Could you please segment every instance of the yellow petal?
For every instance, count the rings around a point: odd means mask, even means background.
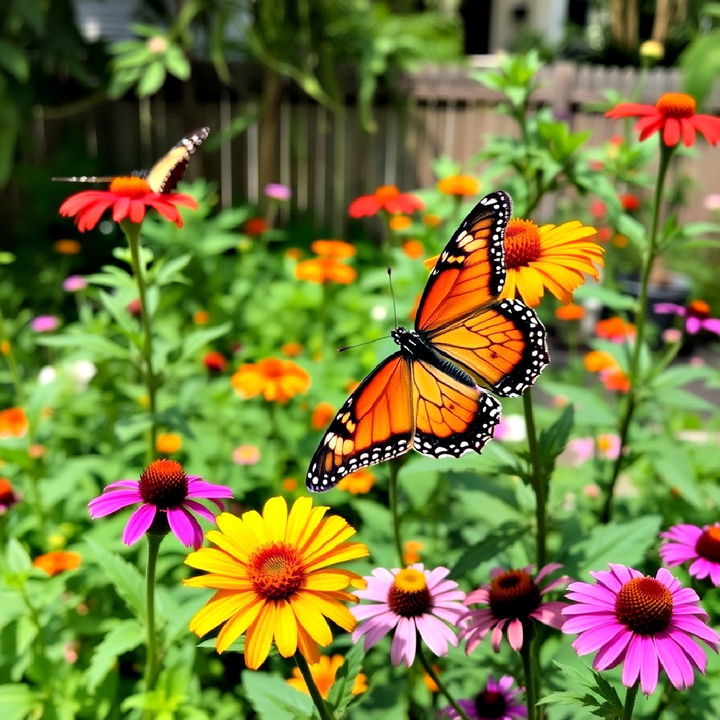
[[[340,543],[352,536],[356,531],[341,517],[334,515],[325,520],[303,552],[304,559],[308,562],[312,562],[318,554],[324,554],[331,550]]]
[[[345,630],[349,632],[355,628],[357,621],[347,608],[337,601],[328,599],[326,594],[301,591],[298,595],[302,596],[302,601],[306,601],[311,604],[323,614]]]
[[[283,657],[289,657],[294,654],[297,648],[298,635],[297,630],[297,622],[291,606],[287,601],[282,601],[276,604],[276,614],[274,632],[275,640],[278,650]]]
[[[271,646],[275,624],[275,620],[276,612],[274,603],[266,602],[263,607],[255,622],[248,628],[245,647],[245,661],[248,668],[252,669],[256,669],[264,662],[268,655]]]
[[[308,662],[309,663],[315,663],[319,662],[320,657],[318,645],[303,628],[302,626],[298,626],[298,649]]]
[[[221,513],[216,519],[218,528],[236,545],[245,549],[247,555],[251,553],[258,545],[262,544],[261,540],[255,536],[249,527],[238,517],[229,513]]]
[[[268,500],[265,504],[263,510],[263,518],[265,522],[266,531],[270,542],[284,542],[288,517],[286,500],[281,496],[276,496]]]
[[[253,587],[247,578],[236,578],[223,575],[211,574],[206,574],[185,579],[183,579],[183,585],[190,587],[203,587],[221,589],[249,590]],[[332,588],[336,590],[342,588]]]
[[[328,624],[315,603],[307,599],[308,593],[298,592],[290,600],[291,605],[299,626],[304,629],[313,640],[323,646],[326,646],[332,642],[332,633]]]
[[[195,614],[190,621],[189,626],[190,631],[200,636],[217,626],[242,609],[247,600],[246,594],[225,590],[220,590],[208,602],[208,603]]]
[[[356,542],[351,543],[344,543],[324,555],[318,557],[312,564],[306,565],[305,570],[309,572],[331,565],[368,556],[369,552],[367,547],[364,543]]]
[[[190,553],[185,559],[185,564],[195,568],[219,574],[227,575],[233,577],[242,576],[246,576],[245,568],[241,564],[226,552],[212,548],[201,548],[200,550]]]
[[[286,542],[291,545],[296,547],[300,546],[299,540],[301,534],[307,525],[312,508],[312,498],[305,496],[298,499],[294,502],[289,514],[286,531]]]
[[[302,553],[305,547],[310,543],[322,521],[324,516],[329,508],[326,506],[317,506],[313,508],[308,517],[305,527],[303,527],[298,535],[297,546]]]
[[[259,545],[263,545],[269,542],[265,523],[261,515],[256,511],[253,510],[243,513],[242,520],[256,537]]]
[[[358,577],[355,573],[342,570],[320,570],[306,575],[304,589],[319,591],[336,591],[345,589],[354,580]]]
[[[211,542],[243,564],[247,563],[249,556],[247,550],[239,545],[239,543],[228,536],[216,530],[211,530],[206,533],[207,539]]]
[[[216,640],[216,649],[218,653],[222,653],[253,623],[264,606],[265,600],[254,594],[250,594],[248,601],[222,628]]]

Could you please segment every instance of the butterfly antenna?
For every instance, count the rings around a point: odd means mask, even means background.
[[[383,337],[376,338],[372,340],[359,343],[348,346],[342,346],[337,348],[337,352],[342,352],[362,346],[374,343],[387,338],[389,336],[381,336]]]
[[[389,280],[390,289],[392,300],[394,319],[394,327],[397,328],[398,326],[397,312],[396,307],[396,303],[392,278],[392,268],[388,268],[387,272]]]

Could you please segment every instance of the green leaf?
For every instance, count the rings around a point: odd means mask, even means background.
[[[365,655],[362,643],[357,643],[351,647],[345,656],[345,661],[336,674],[336,678],[328,694],[328,702],[332,705],[337,716],[341,717],[346,709],[355,697],[352,693],[355,681],[362,668],[362,661]]]
[[[186,359],[191,357],[196,353],[214,340],[223,336],[229,332],[231,327],[230,323],[223,323],[222,325],[195,331],[189,334],[183,341],[181,359]]]
[[[88,688],[93,691],[102,681],[113,666],[119,656],[139,646],[144,641],[144,630],[136,620],[124,620],[118,622],[104,635],[103,639],[95,649],[85,676]]]
[[[186,279],[181,276],[182,270],[192,261],[192,255],[188,253],[172,259],[158,266],[155,271],[154,276],[154,283],[160,287],[175,282],[181,282]]]
[[[29,555],[25,549],[17,539],[11,537],[7,544],[5,552],[5,569],[11,573],[19,575],[28,574],[32,567],[32,562]]]
[[[574,300],[579,301],[590,299],[597,300],[603,305],[608,308],[619,311],[624,310],[633,310],[635,307],[635,301],[631,296],[621,293],[616,290],[594,283],[586,283],[579,288],[574,294]]]
[[[137,95],[140,97],[146,97],[152,95],[159,90],[165,81],[166,73],[165,67],[160,60],[155,60],[147,67],[140,80],[137,87]]]
[[[466,572],[474,570],[485,561],[495,559],[497,555],[514,544],[528,533],[528,527],[515,522],[507,522],[494,529],[481,541],[466,549],[455,564],[450,575],[454,577],[462,577]]]
[[[179,47],[171,44],[165,53],[164,59],[166,68],[170,74],[182,80],[186,80],[190,77],[191,71],[191,65],[187,58]]]
[[[40,717],[37,713],[40,709],[40,704],[36,693],[26,684],[17,683],[0,685],[0,712],[4,720],[23,720],[29,717]]]
[[[84,353],[92,360],[102,360],[111,358],[124,360],[128,358],[128,349],[117,343],[97,334],[78,332],[50,335],[37,337],[37,344],[52,347],[82,348]]]
[[[247,698],[257,713],[261,720],[310,720],[314,714],[314,704],[309,696],[299,692],[287,684],[284,679],[262,672],[243,672],[242,677],[242,684]]]
[[[90,556],[95,559],[98,566],[103,570],[122,599],[139,620],[144,621],[146,611],[145,604],[145,583],[143,577],[135,567],[116,554],[110,551],[97,542],[88,538],[85,542],[90,552]]]
[[[29,76],[29,64],[25,53],[19,48],[5,40],[0,39],[0,67],[4,68],[9,74],[13,75],[18,82],[26,82]]]
[[[546,474],[551,473],[554,467],[556,458],[564,449],[567,443],[569,436],[574,424],[574,406],[570,403],[564,409],[559,418],[548,428],[542,430],[538,439],[538,446]]]

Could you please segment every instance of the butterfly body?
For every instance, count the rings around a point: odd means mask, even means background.
[[[485,196],[465,219],[438,258],[419,303],[413,331],[398,326],[390,334],[400,349],[381,362],[352,393],[331,423],[311,461],[306,478],[307,489],[318,493],[331,489],[344,476],[360,468],[403,455],[412,449],[430,457],[458,457],[470,451],[481,452],[500,419],[500,403],[485,390],[504,397],[517,397],[531,385],[549,361],[543,327],[534,311],[515,299],[499,299],[505,280],[504,231],[511,213],[511,198],[501,190]]]

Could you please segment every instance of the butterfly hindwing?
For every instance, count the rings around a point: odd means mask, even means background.
[[[429,278],[418,307],[415,325],[417,330],[427,331],[446,326],[493,303],[503,289],[505,276],[504,231],[511,214],[511,199],[505,192],[497,191],[484,197],[467,216],[441,253]]]
[[[381,362],[350,396],[331,423],[311,461],[306,480],[306,486],[310,491],[321,492],[331,489],[346,475],[356,470],[402,455],[410,449],[412,443],[413,421],[413,409],[411,405],[411,378],[409,361],[400,351]]]
[[[502,397],[515,397],[521,395],[534,381],[549,361],[545,330],[533,309],[516,300],[505,299],[451,326],[427,334],[427,338],[435,349],[465,370],[480,384]]]
[[[172,191],[183,176],[188,165],[190,158],[209,135],[209,127],[202,127],[184,137],[162,157],[158,160],[144,176],[153,192],[162,193],[168,193]]]

